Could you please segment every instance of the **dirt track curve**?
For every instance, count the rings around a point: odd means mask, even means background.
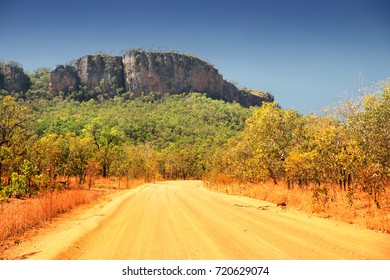
[[[71,219],[63,221],[49,231],[39,236],[31,242],[19,248],[16,258],[31,259],[390,259],[390,235],[372,231],[355,226],[316,217],[290,209],[282,210],[271,203],[247,198],[216,193],[203,189],[201,181],[174,181],[154,184],[146,184],[134,190],[121,192],[109,202],[80,213]]]

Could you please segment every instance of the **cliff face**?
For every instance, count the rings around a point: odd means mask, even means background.
[[[122,92],[125,87],[124,78],[124,73],[123,66],[122,57],[105,55],[87,55],[77,60],[76,65],[77,72],[80,78],[82,84],[86,87],[87,91],[96,91],[108,94],[108,98],[115,96],[118,92]]]
[[[126,88],[127,91],[132,92],[137,96],[153,92],[170,93],[197,92],[206,93],[209,97],[226,101],[239,103],[243,106],[247,107],[255,105],[260,105],[265,101],[273,101],[273,96],[265,94],[261,95],[256,95],[247,90],[240,90],[232,84],[224,80],[223,78],[213,66],[195,57],[191,56],[174,53],[144,52],[142,51],[129,51],[123,58]]]
[[[81,83],[80,82],[80,78],[75,68],[71,66],[66,65],[66,66],[61,65],[56,67],[56,69],[51,72],[50,77],[50,87],[53,95],[57,96],[60,92],[67,93],[71,92],[75,90],[78,90]]]
[[[252,106],[254,104],[262,104],[262,102],[272,102],[274,101],[274,97],[272,94],[260,91],[244,88],[245,89],[240,89],[239,99],[238,103],[239,103],[246,107]]]
[[[31,86],[31,82],[29,76],[25,74],[22,68],[18,66],[9,64],[6,64],[0,67],[0,89],[2,89],[10,93],[15,92],[19,92],[23,93],[27,91],[30,87]]]
[[[127,92],[136,97],[156,92],[166,94],[175,94],[189,92],[197,92],[204,93],[209,97],[230,102],[236,102],[246,107],[260,105],[265,101],[273,101],[273,96],[265,93],[244,89],[239,89],[234,85],[224,80],[221,74],[211,65],[193,56],[174,53],[150,52],[133,50],[126,53],[123,57],[100,54],[96,55],[89,55],[82,57],[76,61],[75,66],[63,65],[58,66],[50,74],[50,90],[52,95],[76,93],[72,97],[82,100],[87,100],[91,98],[106,99]],[[6,64],[0,67],[0,88],[8,92],[26,92],[31,85],[29,78],[19,66]]]
[[[3,73],[2,72],[2,68],[0,65],[0,90],[3,89],[4,89],[5,85],[4,78],[5,80],[5,77]]]
[[[152,91],[166,93],[179,93],[192,91],[203,92],[216,97],[223,97],[228,95],[237,90],[233,85],[226,82],[214,67],[197,58],[189,56],[173,53],[155,53],[149,52],[131,51],[126,54],[123,59],[125,70],[126,90],[139,95],[143,92],[148,93]]]

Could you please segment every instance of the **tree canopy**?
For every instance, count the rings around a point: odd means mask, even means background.
[[[236,180],[248,182],[261,182],[270,180],[275,183],[286,182],[289,187],[315,185],[317,190],[316,195],[328,195],[328,186],[338,186],[352,194],[358,189],[368,193],[380,206],[378,198],[390,179],[390,103],[390,87],[388,80],[379,94],[367,94],[358,106],[349,103],[337,109],[343,114],[303,115],[294,110],[283,109],[276,103],[265,103],[260,107],[247,109],[239,105],[211,99],[200,93],[169,95],[152,94],[134,99],[123,94],[107,100],[91,100],[82,102],[67,98],[55,97],[47,98],[48,69],[39,69],[31,74],[32,88],[20,101],[7,95],[0,99],[0,191],[4,196],[22,195],[57,185],[62,181],[76,176],[80,183],[86,182],[88,176],[111,176],[131,178],[141,177],[148,181],[158,178],[177,179],[211,177],[220,173]]]

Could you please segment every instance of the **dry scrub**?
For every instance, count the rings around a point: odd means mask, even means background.
[[[90,203],[103,195],[103,191],[91,190],[69,190],[67,191],[46,193],[37,197],[22,200],[16,199],[12,200],[8,203],[0,205],[0,240],[4,240],[17,234],[20,234],[33,227],[50,220],[57,215],[68,211],[79,205]]]
[[[41,194],[37,197],[21,199],[10,199],[9,202],[0,204],[0,242],[21,234],[34,227],[38,227],[47,222],[59,214],[67,212],[80,205],[92,203],[112,189],[124,189],[133,188],[142,184],[143,180],[136,180],[128,181],[111,178],[100,178],[95,180],[95,188],[89,190],[79,188],[85,186],[78,186],[73,179],[70,185],[74,188],[70,190],[49,192]]]
[[[147,182],[143,179],[136,179],[128,180],[124,178],[119,179],[115,177],[105,178],[101,177],[94,180],[93,183],[95,187],[95,188],[99,188],[108,189],[106,188],[113,189],[131,189],[139,186]]]
[[[290,207],[326,218],[331,218],[352,224],[357,224],[371,229],[390,233],[390,186],[387,186],[380,199],[381,207],[379,210],[374,201],[368,193],[357,191],[352,196],[346,191],[342,190],[337,186],[331,186],[327,188],[327,194],[319,193],[314,186],[288,188],[286,184],[261,183],[256,184],[233,181],[225,176],[221,175],[205,182],[206,187],[216,191],[231,194],[247,196],[253,198],[272,202],[277,204],[284,202]]]

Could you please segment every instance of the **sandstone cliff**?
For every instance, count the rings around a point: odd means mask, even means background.
[[[31,86],[31,82],[29,76],[25,74],[23,70],[20,66],[12,64],[5,64],[0,66],[0,88],[10,93],[18,92],[19,93],[23,93],[27,91]]]
[[[115,90],[119,92],[123,89],[128,92],[131,92],[135,97],[156,92],[168,94],[176,94],[186,92],[197,92],[206,93],[209,97],[230,102],[236,102],[247,107],[255,105],[260,105],[265,101],[273,101],[273,97],[268,94],[257,94],[248,90],[240,90],[232,84],[224,80],[221,74],[211,65],[193,56],[174,53],[152,52],[133,50],[126,53],[123,57],[107,56],[100,55],[83,57],[76,62],[77,71],[81,77],[81,81],[88,91],[102,90],[108,92]]]
[[[75,68],[71,66],[65,65],[67,66],[61,65],[57,66],[55,70],[53,70],[50,74],[50,87],[53,94],[54,95],[58,95],[60,92],[67,93],[74,91],[79,89],[81,82],[80,83],[80,78]]]
[[[104,94],[108,98],[114,97],[117,94],[123,92],[125,86],[124,83],[124,73],[122,57],[105,55],[87,55],[77,60],[76,67],[78,73],[82,84],[85,86],[88,91],[93,91]]]
[[[147,93],[151,92],[178,93],[194,91],[199,92],[206,93],[211,97],[222,99],[226,99],[226,101],[239,101],[233,97],[238,91],[235,86],[225,81],[215,68],[209,64],[195,57],[173,53],[160,53],[152,52],[130,51],[124,57],[123,61],[125,70],[126,90],[139,95],[143,92]]]
[[[240,90],[234,85],[224,80],[221,74],[211,65],[193,56],[171,53],[136,51],[129,51],[124,55],[123,60],[124,70],[125,74],[126,90],[134,93],[137,97],[143,93],[147,94],[151,92],[171,93],[196,92],[206,93],[209,97],[230,102],[236,102],[246,107],[257,105],[261,105],[263,101],[273,101],[273,96],[269,94],[252,91],[244,89]]]
[[[2,68],[0,65],[0,91],[2,88],[3,90],[5,86],[5,82],[4,79],[5,81],[5,76],[2,72]]]
[[[223,100],[229,102],[236,102],[246,107],[260,105],[265,101],[273,101],[273,96],[266,93],[245,89],[240,89],[225,80],[215,67],[197,57],[169,52],[153,52],[134,50],[127,52],[123,57],[103,54],[87,55],[78,59],[73,66],[65,65],[57,66],[50,74],[50,91],[53,96],[73,94],[71,96],[80,100],[97,99],[107,99],[127,92],[132,96],[136,97],[153,93],[172,94],[191,92],[205,93],[210,98]],[[0,88],[8,92],[26,92],[31,84],[29,78],[20,67],[6,64],[0,67]]]

